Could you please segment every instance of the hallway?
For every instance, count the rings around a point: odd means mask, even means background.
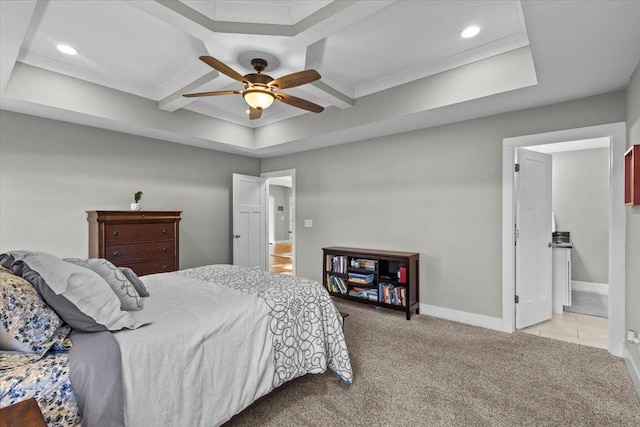
[[[288,241],[283,243],[279,243],[269,244],[269,269],[271,272],[290,275],[292,274],[292,245]]]

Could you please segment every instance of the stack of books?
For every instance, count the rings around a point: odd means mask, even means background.
[[[378,301],[378,290],[371,288],[367,288],[353,287],[349,289],[349,295],[351,296],[369,300],[374,301]]]
[[[358,266],[358,268],[370,270],[375,271],[376,269],[376,260],[366,259],[358,259],[357,258],[356,263]]]
[[[375,279],[375,274],[366,274],[352,273],[348,273],[349,282],[351,282],[361,284],[367,284],[372,283]]]
[[[388,304],[406,306],[406,288],[403,286],[398,286],[381,282],[378,287],[379,299],[380,302],[384,302]]]

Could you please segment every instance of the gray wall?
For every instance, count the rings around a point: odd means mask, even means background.
[[[627,250],[626,257],[626,328],[637,330],[640,334],[640,206],[627,207],[626,228],[626,245]],[[629,84],[627,92],[627,115],[628,145],[640,144],[640,64],[638,64]],[[640,369],[640,352],[637,346],[628,346],[636,365]]]
[[[207,264],[230,262],[230,201],[231,177],[234,172],[257,175],[260,171],[260,160],[83,126],[2,111],[0,118],[0,251],[24,248],[50,252],[59,256],[84,257],[88,256],[88,229],[85,210],[128,210],[135,191],[143,191],[141,206],[143,210],[183,210],[180,228],[180,266],[186,268]]]
[[[609,192],[609,148],[594,149],[553,153],[553,207],[558,231],[570,231],[573,243],[572,258],[572,280],[608,284]]]
[[[274,237],[277,242],[289,241],[289,220],[290,216],[289,199],[291,195],[291,188],[271,184],[269,187],[269,193],[274,199],[274,208],[275,212],[274,221],[275,228]],[[278,211],[278,206],[283,206],[283,212]]]
[[[337,245],[418,251],[420,255],[421,302],[427,304],[501,318],[501,215],[502,139],[508,137],[622,121],[628,118],[632,141],[640,141],[639,74],[637,70],[628,95],[618,92],[402,134],[263,160],[262,172],[296,168],[297,204],[297,266],[299,275],[321,279],[321,247]],[[96,209],[127,209],[134,191],[143,190],[142,209],[183,209],[181,229],[181,264],[183,268],[215,262],[230,262],[230,173],[260,174],[259,160],[2,111],[0,117],[0,251],[18,248],[36,248],[64,256],[87,256],[87,226],[84,211]],[[627,248],[627,325],[640,330],[640,314],[637,309],[640,292],[640,266],[632,261],[640,258],[640,210],[628,209]],[[303,228],[304,219],[314,219],[314,228]]]
[[[297,272],[302,276],[321,280],[322,247],[334,245],[420,252],[421,303],[494,317],[502,317],[501,252],[502,138],[608,123],[625,121],[625,92],[617,92],[558,104],[322,149],[262,160],[262,172],[296,169],[296,216]],[[313,219],[313,228],[303,228],[304,219]]]

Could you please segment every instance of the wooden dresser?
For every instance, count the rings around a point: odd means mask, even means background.
[[[174,271],[179,269],[179,231],[180,211],[88,211],[89,233],[89,258],[105,258],[117,266],[131,267],[138,276],[150,274]]]

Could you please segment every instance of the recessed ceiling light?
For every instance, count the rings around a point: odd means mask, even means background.
[[[61,44],[57,46],[57,49],[62,52],[69,55],[76,55],[78,52],[73,47],[66,45]]]
[[[477,26],[469,26],[462,31],[460,35],[464,38],[470,38],[475,36],[480,32],[480,28]]]

